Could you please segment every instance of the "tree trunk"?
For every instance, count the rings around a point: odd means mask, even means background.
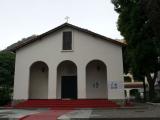
[[[155,91],[154,84],[155,83],[151,82],[149,84],[149,100],[152,101],[155,97]]]
[[[154,85],[157,77],[157,72],[155,72],[154,75],[153,79],[150,74],[150,73],[146,75],[149,86],[149,100],[152,101],[155,97],[155,89]]]
[[[143,95],[143,101],[146,102],[146,89],[145,78],[143,80],[143,86],[144,90]]]

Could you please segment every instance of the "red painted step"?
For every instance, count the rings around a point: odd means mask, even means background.
[[[106,100],[102,99],[104,100],[96,100],[86,99],[70,100],[66,100],[51,99],[47,100],[28,100],[20,103],[14,106],[16,108],[104,108],[119,107],[119,105],[112,101]]]

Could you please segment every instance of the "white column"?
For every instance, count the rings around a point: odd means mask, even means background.
[[[26,77],[28,78],[26,78],[28,82],[27,81],[26,87],[27,85],[26,98],[29,99],[29,95],[30,87],[30,81],[31,83],[30,78],[30,68],[28,67],[26,71]]]
[[[77,82],[78,86],[77,84],[78,88],[78,99],[85,99],[86,97],[86,74],[85,65],[84,67],[82,63],[81,65],[78,65],[77,68]]]
[[[129,100],[130,96],[130,89],[127,89],[126,92],[126,96]]]
[[[48,82],[48,99],[56,99],[56,91],[57,77],[57,72],[56,67],[49,67],[49,71]]]

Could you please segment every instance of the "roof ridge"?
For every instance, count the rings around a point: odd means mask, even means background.
[[[9,46],[4,50],[8,51],[12,51],[14,52],[19,49],[31,43],[41,39],[46,36],[59,30],[65,27],[67,27],[67,26],[80,31],[84,32],[93,36],[96,37],[107,40],[109,42],[119,45],[123,46],[126,45],[125,43],[118,41],[114,39],[109,38],[105,36],[92,31],[84,28],[79,27],[69,23],[66,22],[50,30],[39,35],[35,35],[35,36],[33,35],[28,37],[23,40],[23,39]]]

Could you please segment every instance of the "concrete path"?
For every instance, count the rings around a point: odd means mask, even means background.
[[[55,119],[62,120],[104,120],[160,120],[160,106],[158,105],[151,105],[145,104],[141,104],[133,108],[126,108],[108,109],[86,109],[68,110],[58,110],[40,109],[17,109],[0,109],[0,120],[57,120]]]
[[[0,109],[0,120],[17,120],[27,115],[29,115],[36,114],[42,112],[47,110],[44,110],[40,109],[42,110],[36,109],[29,110],[21,109]]]
[[[128,108],[110,109],[100,109],[80,110],[76,110],[58,117],[58,120],[90,120],[108,120],[160,120],[160,106],[147,105],[143,105],[143,106],[144,107],[140,106],[136,108]]]
[[[61,120],[69,120],[73,118],[77,119],[81,118],[82,119],[86,118],[90,118],[92,111],[93,110],[75,110],[73,111],[68,113],[61,116],[56,119]]]
[[[30,115],[22,119],[19,120],[57,120],[57,116],[58,117],[61,115],[66,113],[70,111],[71,110],[48,110],[50,111],[43,112],[36,114]]]

